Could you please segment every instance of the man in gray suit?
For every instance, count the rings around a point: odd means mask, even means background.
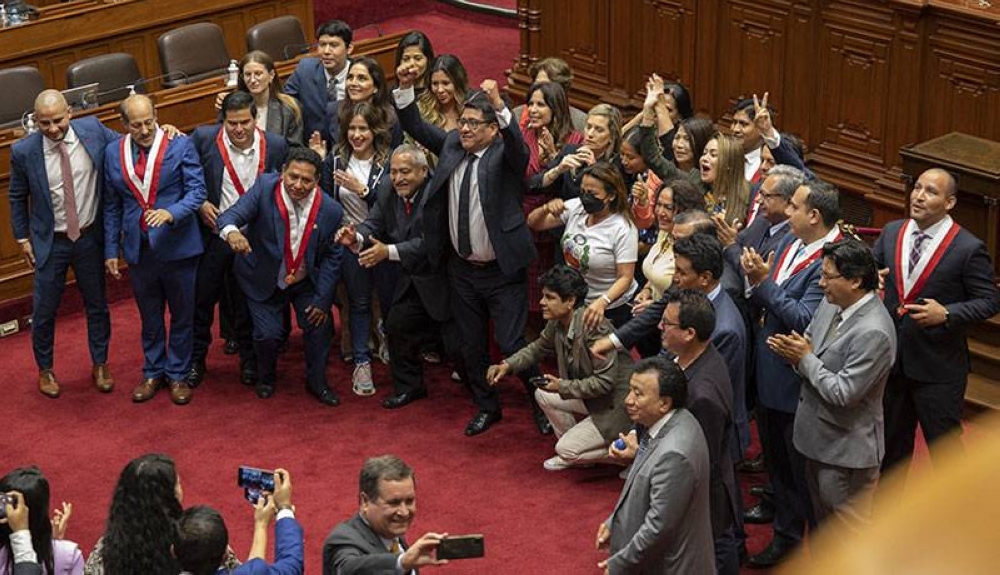
[[[632,376],[625,406],[630,417],[639,427],[639,448],[619,499],[610,517],[598,527],[597,548],[609,547],[610,557],[597,565],[610,575],[631,574],[715,573],[714,549],[710,516],[709,485],[710,468],[707,443],[699,423],[685,407],[688,393],[686,377],[680,367],[665,358],[656,356],[639,361]]]
[[[324,542],[323,551],[323,575],[393,575],[415,573],[418,567],[446,564],[447,560],[438,560],[433,556],[438,544],[446,534],[426,533],[411,545],[406,542],[405,534],[414,520],[416,510],[414,474],[412,468],[395,456],[385,455],[366,460],[360,474],[360,511],[350,519],[337,525]]]
[[[882,398],[886,381],[896,353],[896,334],[891,316],[877,296],[878,276],[874,257],[869,247],[856,239],[846,239],[824,245],[822,270],[819,285],[826,294],[804,334],[775,334],[767,340],[770,348],[793,364],[804,379],[793,431],[793,444],[806,458],[806,479],[818,522],[833,517],[842,528],[856,529],[867,523],[871,515],[872,497],[884,451],[884,428]]]

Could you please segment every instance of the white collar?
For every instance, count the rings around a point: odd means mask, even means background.
[[[875,292],[868,292],[861,297],[858,301],[846,308],[841,310],[841,318],[842,322],[845,321],[852,316],[862,307],[875,296]]]
[[[946,214],[941,220],[921,231],[930,238],[935,237],[941,230],[945,226],[951,221],[951,215]],[[916,230],[920,229],[914,220],[914,226],[910,229]]]
[[[657,438],[659,434],[662,429],[673,415],[676,411],[676,409],[672,409],[662,417],[647,430],[648,435],[650,439]]]
[[[77,137],[71,125],[67,129],[62,140],[56,141],[43,136],[46,142],[46,145],[49,150],[57,150],[60,142],[64,142],[68,147],[74,145],[77,141]]]

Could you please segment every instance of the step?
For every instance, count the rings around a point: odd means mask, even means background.
[[[965,395],[966,404],[974,408],[978,411],[996,411],[1000,410],[1000,381],[988,378],[976,373],[970,373],[968,377],[968,383]]]
[[[979,373],[987,377],[1000,380],[1000,345],[989,343],[982,339],[969,338],[968,342],[972,371]]]

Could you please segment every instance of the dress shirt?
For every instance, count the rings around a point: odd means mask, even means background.
[[[928,256],[927,254],[935,251],[940,242],[935,240],[940,234],[943,228],[953,220],[949,215],[945,215],[942,219],[925,229],[921,230],[927,237],[923,242],[921,260]],[[920,230],[915,221],[913,226],[905,226],[899,231],[905,235],[902,240],[901,253],[905,255],[902,258],[904,270],[899,270],[907,280],[914,270],[909,269],[909,255],[912,250],[913,242],[912,234],[907,230]]]
[[[673,408],[665,415],[658,420],[658,421],[648,428],[647,433],[650,439],[654,439],[658,437],[660,432],[675,412],[677,408]]]
[[[745,159],[744,172],[745,178],[748,182],[751,181],[754,175],[760,167],[761,163],[761,152],[760,148],[755,148],[744,155]]]
[[[822,249],[823,244],[834,241],[840,231],[838,226],[834,225],[828,232],[828,233],[819,239],[814,241],[800,249],[802,245],[802,240],[798,239],[790,245],[791,253],[795,256],[785,261],[783,268],[777,271],[775,278],[781,277],[782,271],[793,269],[801,262],[817,251]],[[780,254],[776,254],[776,259],[780,259]]]
[[[337,101],[341,101],[345,98],[346,90],[346,80],[351,63],[349,59],[345,64],[340,72],[336,76],[336,81]],[[327,86],[332,76],[328,70],[324,67],[324,75],[326,82]]]
[[[256,142],[258,135],[254,134],[254,142],[245,150],[237,147],[233,144],[224,128],[222,130],[224,144],[227,148],[229,156],[238,177],[244,184],[244,191],[249,190],[257,178],[257,172],[260,160],[259,156],[260,142]],[[219,210],[224,211],[233,205],[240,197],[227,170],[223,169]]]
[[[875,292],[868,292],[859,299],[858,301],[841,311],[841,323],[842,325],[862,307],[875,296]]]
[[[92,224],[96,216],[97,204],[97,172],[90,157],[72,127],[69,127],[62,141],[66,144],[70,160],[80,230]],[[43,137],[43,153],[46,172],[48,179],[54,222],[54,232],[66,232],[67,227],[59,142]]]

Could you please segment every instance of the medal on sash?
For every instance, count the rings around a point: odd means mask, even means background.
[[[927,253],[922,254],[914,269],[909,270],[906,281],[904,281],[904,272],[903,239],[911,233],[915,224],[912,220],[908,220],[906,224],[902,226],[896,239],[895,268],[895,274],[897,294],[900,302],[896,310],[898,318],[910,312],[905,306],[915,303],[919,298],[915,296],[920,293],[935,268],[962,227],[952,220],[946,230],[941,230],[944,234],[942,240],[928,257]]]
[[[285,278],[286,285],[290,286],[298,281],[296,274],[302,265],[310,237],[315,227],[315,223],[322,200],[321,195],[317,194],[317,188],[313,189],[314,198],[304,226],[301,230],[298,249],[293,251],[292,241],[291,218],[283,197],[284,193],[283,182],[279,181],[275,189],[275,197],[278,210],[285,224],[284,258],[287,271]]]
[[[160,172],[168,144],[162,130],[157,128],[153,143],[145,162],[143,178],[138,177],[132,157],[132,134],[127,135],[121,140],[120,149],[120,161],[124,182],[142,209],[140,217],[140,226],[143,231],[148,230],[145,215],[152,209],[156,201]]]
[[[239,196],[243,196],[248,186],[243,183],[239,177],[232,162],[224,136],[224,128],[220,128],[216,140],[216,144],[223,162],[226,172],[229,176]],[[256,134],[254,145],[258,155],[258,164],[256,176],[258,176],[264,172],[265,167],[266,145],[266,139],[264,133],[259,128],[255,128]],[[248,184],[252,185],[253,181]]]

